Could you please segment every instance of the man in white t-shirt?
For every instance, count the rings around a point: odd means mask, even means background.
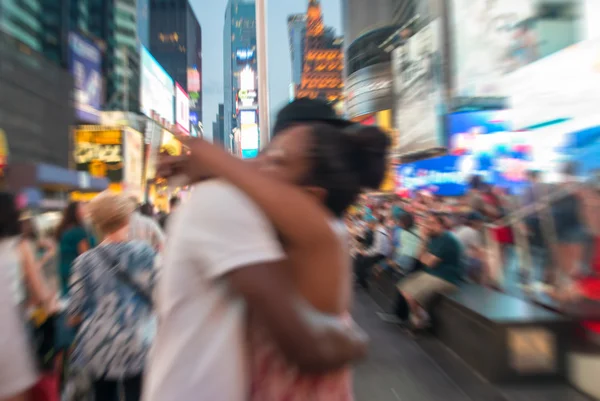
[[[260,311],[263,322],[284,354],[303,369],[339,367],[360,355],[364,340],[344,331],[326,330],[315,330],[297,308],[292,289],[282,266],[285,256],[276,234],[262,211],[240,190],[220,180],[210,180],[195,185],[187,202],[181,205],[171,218],[164,257],[163,273],[157,291],[158,332],[149,359],[144,384],[143,401],[245,401],[248,397],[249,374],[247,365],[246,322],[246,307]]]

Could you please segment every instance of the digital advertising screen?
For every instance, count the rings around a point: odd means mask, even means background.
[[[240,123],[242,126],[247,125],[257,124],[257,118],[256,111],[250,110],[245,110],[240,112]]]
[[[174,124],[174,108],[173,104],[175,94],[174,81],[164,69],[144,46],[140,46],[141,68],[140,103],[140,108],[142,113],[149,117],[153,117],[153,110],[161,118],[165,119],[167,123]]]
[[[190,129],[190,119],[189,102],[189,98],[187,94],[183,88],[176,82],[176,118],[175,118],[177,127],[185,133],[189,135]]]
[[[255,109],[258,107],[257,90],[239,90],[237,95],[238,107],[240,109]]]
[[[239,79],[240,89],[248,91],[256,89],[255,78],[255,73],[253,69],[247,66],[241,71],[240,70],[240,75]]]
[[[240,48],[236,50],[236,60],[237,64],[244,64],[252,62],[255,58],[255,53],[254,49],[246,48]]]
[[[524,22],[535,16],[535,2],[531,0],[505,0],[499,1],[477,0],[451,0],[451,16],[450,21],[454,35],[453,45],[454,55],[454,73],[458,96],[476,97],[491,96],[508,96],[503,81],[505,75],[535,60],[539,41]]]
[[[257,124],[241,124],[241,142],[242,158],[252,158],[257,156],[259,148],[259,133]]]
[[[98,46],[89,40],[75,33],[70,33],[69,38],[70,62],[70,69],[74,79],[74,84],[75,106],[77,118],[82,122],[96,124],[100,123],[101,118],[100,113],[102,102],[103,93],[102,89],[103,85],[102,80],[102,54]]]
[[[533,151],[528,132],[510,132],[509,115],[507,111],[482,111],[454,113],[447,116],[448,134],[448,155],[397,166],[397,184],[400,189],[416,190],[425,189],[442,196],[461,196],[467,191],[470,178],[474,175],[481,175],[489,183],[500,186],[516,193],[525,185],[526,172],[532,163]]]
[[[409,38],[405,43],[394,50],[392,55],[393,88],[396,99],[396,120],[395,124],[400,135],[394,151],[397,155],[409,155],[443,147],[443,124],[441,124],[444,106],[443,83],[443,49],[441,37],[441,20],[436,19]]]

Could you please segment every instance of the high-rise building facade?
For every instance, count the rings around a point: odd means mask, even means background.
[[[88,27],[90,34],[99,39],[105,44],[103,64],[103,74],[105,79],[106,95],[105,110],[113,110],[139,112],[140,106],[140,60],[138,32],[144,31],[143,20],[137,21],[137,5],[135,0],[89,0],[89,16]]]
[[[291,59],[291,82],[295,87],[301,83],[304,58],[305,37],[306,31],[306,14],[296,14],[288,17],[288,28],[289,44]]]
[[[59,0],[39,0],[42,8],[41,19],[43,35],[41,36],[42,52],[47,59],[63,67],[67,67],[68,57],[68,39],[69,31],[71,30],[83,33],[87,33],[87,10],[85,6],[80,6],[79,1]]]
[[[224,131],[224,106],[221,102],[218,106],[218,112],[215,117],[215,121],[213,124],[213,142],[222,146],[228,147],[227,143],[230,142],[230,138],[228,134],[225,138]]]
[[[223,136],[226,140],[238,125],[237,105],[239,92],[242,87],[243,71],[252,71],[255,81],[257,68],[256,53],[256,25],[255,4],[254,0],[229,0],[226,9],[224,27],[224,126]],[[229,150],[233,152],[237,150],[233,149]]]
[[[17,39],[22,43],[31,49],[38,52],[42,52],[42,41],[41,43],[42,27],[41,17],[42,11],[42,5],[40,0],[32,0],[28,1],[16,0],[2,0],[0,3],[0,30],[10,36]]]
[[[342,42],[336,39],[333,31],[325,27],[319,0],[310,0],[306,17],[306,25],[304,59],[301,82],[296,91],[296,97],[319,98],[334,103],[341,99],[343,88],[343,59]]]
[[[193,126],[200,127],[203,121],[202,108],[202,36],[200,24],[188,0],[150,0],[150,51],[156,59],[175,81],[179,83],[189,95],[190,101],[190,121]]]

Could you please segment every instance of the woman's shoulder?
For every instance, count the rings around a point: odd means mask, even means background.
[[[146,266],[153,261],[157,253],[151,245],[145,241],[137,241],[131,241],[123,244],[124,248],[124,253],[128,253],[129,261],[134,265],[141,265]]]
[[[61,236],[61,241],[67,240],[67,241],[75,239],[82,238],[87,236],[87,233],[84,227],[80,226],[74,226],[65,230]]]

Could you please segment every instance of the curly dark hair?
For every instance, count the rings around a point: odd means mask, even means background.
[[[3,239],[19,235],[21,234],[20,213],[17,207],[15,198],[13,194],[6,192],[0,192],[0,239]]]
[[[341,217],[348,207],[353,203],[363,188],[378,189],[385,176],[390,141],[386,134],[376,127],[356,126],[349,129],[344,129],[328,124],[312,124],[312,141],[309,151],[309,157],[312,169],[308,176],[302,184],[319,187],[325,189],[327,193],[325,204],[335,216]]]

